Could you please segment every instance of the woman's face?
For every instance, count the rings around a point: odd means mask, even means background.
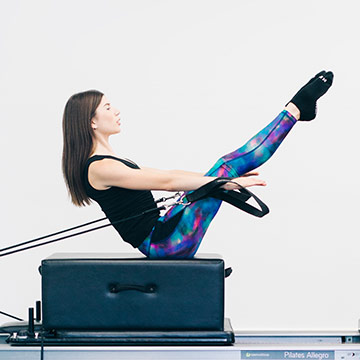
[[[95,115],[91,120],[91,124],[95,132],[96,133],[101,134],[107,136],[121,132],[120,131],[120,111],[111,105],[105,96],[103,96],[101,101],[99,105],[96,110]]]

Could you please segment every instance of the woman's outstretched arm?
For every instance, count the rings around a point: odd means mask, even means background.
[[[173,169],[175,170],[166,170],[175,174],[188,176],[192,176],[203,177],[204,175],[205,174],[196,172],[181,170],[177,170]],[[156,169],[151,168],[143,167],[141,169],[145,171],[153,171]]]
[[[113,186],[136,190],[153,190],[176,191],[187,191],[194,190],[206,184],[214,179],[214,177],[200,175],[195,173],[178,170],[161,170],[148,168],[144,169],[134,169],[130,168],[118,161],[111,159],[102,159],[104,160],[93,162],[89,167],[89,182],[95,189],[104,190]],[[266,186],[266,182],[256,177],[259,173],[255,172],[243,177],[231,179],[233,180],[223,186],[226,190],[230,190],[238,188],[237,183],[243,187],[258,186]]]

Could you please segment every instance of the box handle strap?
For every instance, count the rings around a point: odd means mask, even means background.
[[[146,293],[155,293],[156,289],[156,285],[152,284],[144,285],[145,286],[139,285],[123,284],[115,283],[111,283],[109,286],[109,291],[112,293],[119,293],[119,292],[132,290],[141,292]]]

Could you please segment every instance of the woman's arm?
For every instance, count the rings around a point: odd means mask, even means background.
[[[195,172],[180,170],[166,170],[176,175],[194,176],[201,177],[202,177],[205,175],[202,173]],[[152,171],[154,171],[154,169],[152,168],[143,167],[140,169],[147,171],[147,170]]]
[[[215,178],[201,175],[189,172],[172,170],[161,170],[148,168],[144,169],[132,169],[118,161],[111,159],[104,159],[92,163],[89,167],[89,182],[95,189],[104,190],[112,186],[116,186],[136,190],[154,190],[177,191],[185,191],[194,190],[211,181]],[[236,184],[230,183],[223,186],[227,190],[231,190],[237,188],[237,184],[245,187],[257,185],[265,186],[265,181],[249,176],[232,179]]]

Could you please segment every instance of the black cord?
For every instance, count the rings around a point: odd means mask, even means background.
[[[266,215],[269,211],[268,207],[258,198],[248,190],[247,190],[232,180],[232,178],[220,177],[202,186],[197,190],[187,193],[183,200],[187,201],[184,205],[197,201],[206,197],[211,196],[227,202],[250,214],[259,217]],[[8,251],[15,248],[26,245],[57,235],[105,220],[106,217],[99,219],[67,229],[63,230],[47,235],[31,240],[0,249],[0,257],[9,255],[41,246],[90,232],[123,222],[131,220],[144,215],[150,212],[166,209],[166,206],[162,206],[149,209],[138,214],[107,224],[89,229],[37,244],[21,248],[16,250]],[[220,187],[227,183],[231,183],[235,184],[239,187],[239,191],[220,191],[220,195],[218,194]],[[251,197],[253,197],[262,210],[257,209],[251,205],[247,204],[246,201]],[[176,196],[179,194],[176,194],[170,197],[158,199],[154,203],[163,202]]]
[[[79,225],[66,229],[59,231],[43,236],[27,241],[20,243],[7,247],[0,249],[0,252],[2,252],[18,247],[32,243],[41,240],[57,235],[73,230],[102,221],[108,218],[106,217],[95,220]]]
[[[37,241],[43,240],[50,237],[74,230],[102,221],[107,219],[107,217],[103,217],[92,221],[62,230],[30,240],[16,244],[0,249],[0,253],[2,252],[33,243]],[[170,199],[174,198],[180,194],[176,192],[176,194],[169,197],[163,197],[156,200],[155,201],[156,204],[160,202],[164,202]],[[119,222],[124,221],[131,219],[131,216],[130,218],[119,221]],[[142,212],[139,216],[143,215],[143,213]],[[158,209],[159,208],[154,208],[154,210]],[[118,222],[113,222],[113,224],[117,223]],[[5,254],[11,254],[9,253],[11,252],[7,253]],[[2,255],[0,254],[0,258]],[[160,207],[159,210],[161,209]]]
[[[20,321],[25,321],[22,319],[17,317],[4,312],[0,311],[0,314],[14,319]]]
[[[19,249],[6,252],[0,255],[2,257],[16,253],[34,248],[48,244],[63,240],[80,235],[100,229],[113,225],[134,219],[149,213],[156,211],[164,210],[167,207],[162,206],[160,207],[153,208],[143,211],[143,212],[130,217],[119,220],[114,222],[99,226],[72,234],[37,244],[29,246]],[[24,243],[29,243],[35,241],[35,239],[30,241]],[[80,225],[75,228],[81,227],[86,225]],[[70,230],[64,230],[59,233],[65,232]],[[12,248],[20,246],[18,245],[14,245]],[[50,236],[45,236],[45,238]],[[95,221],[101,221],[97,220]]]

